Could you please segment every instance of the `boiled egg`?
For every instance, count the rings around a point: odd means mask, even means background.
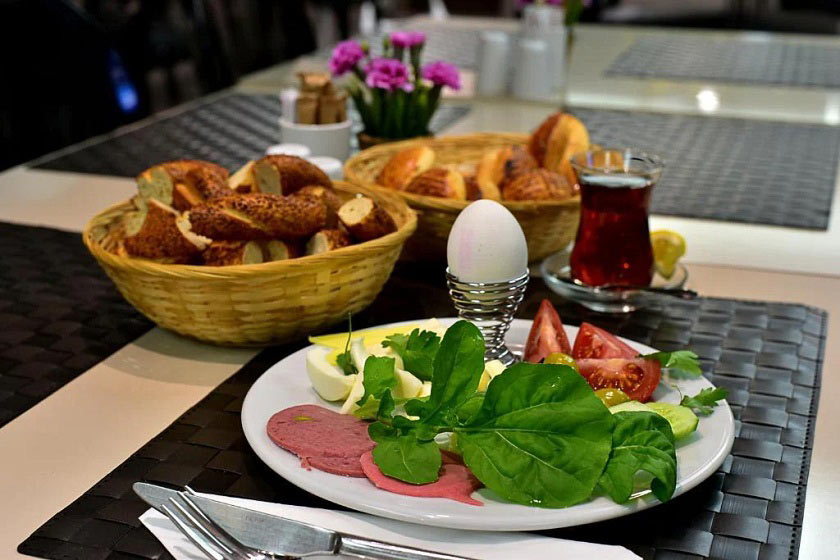
[[[476,283],[491,283],[508,281],[519,277],[527,271],[528,253],[524,234],[519,224],[510,211],[497,202],[489,200],[479,200],[469,205],[461,212],[452,226],[448,240],[447,254],[450,273],[463,282]]]
[[[478,392],[485,392],[490,382],[498,375],[505,371],[506,367],[500,360],[493,360],[485,363],[485,368],[480,379],[478,387]]]
[[[312,386],[321,397],[328,401],[337,401],[347,397],[356,380],[356,375],[345,375],[340,368],[329,363],[327,357],[332,350],[325,347],[314,347],[306,354],[306,369]]]

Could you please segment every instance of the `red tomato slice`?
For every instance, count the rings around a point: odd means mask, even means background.
[[[558,313],[549,300],[545,299],[541,303],[537,314],[532,324],[524,353],[524,361],[533,363],[537,363],[544,359],[549,353],[560,352],[566,354],[571,354],[571,346]]]
[[[605,388],[616,388],[622,390],[633,400],[644,402],[649,401],[660,381],[661,367],[657,360],[609,358],[611,359],[580,359],[576,361],[581,375],[585,377],[594,390]]]
[[[575,340],[572,356],[575,360],[593,358],[597,359],[614,358],[634,358],[639,355],[639,352],[605,330],[588,323],[582,323]]]

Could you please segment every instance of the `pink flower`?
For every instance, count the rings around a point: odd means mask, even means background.
[[[388,58],[374,58],[368,65],[365,70],[367,75],[365,82],[369,87],[383,89],[390,91],[397,89],[401,89],[405,91],[410,91],[414,88],[410,81],[408,69],[403,63],[397,60]]]
[[[333,50],[332,55],[328,63],[330,72],[335,76],[340,76],[353,69],[359,61],[363,59],[365,55],[363,48],[359,43],[353,40],[339,42]]]
[[[426,41],[426,34],[422,32],[412,31],[397,31],[391,33],[390,40],[393,46],[403,48],[409,48],[421,45]]]
[[[455,90],[460,89],[460,78],[458,70],[455,65],[441,61],[436,61],[425,65],[422,69],[422,77],[430,81],[435,85],[442,86],[447,86]]]

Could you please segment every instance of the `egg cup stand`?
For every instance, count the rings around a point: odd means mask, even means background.
[[[471,321],[480,329],[485,341],[485,361],[500,360],[506,367],[517,361],[517,357],[508,349],[504,342],[504,338],[509,328],[515,313],[523,299],[529,279],[529,272],[509,281],[490,283],[478,283],[464,282],[452,275],[447,267],[446,274],[449,293],[460,318]]]

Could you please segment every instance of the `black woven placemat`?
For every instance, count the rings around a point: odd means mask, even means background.
[[[730,389],[729,401],[735,415],[737,437],[731,454],[713,476],[695,489],[665,505],[613,521],[578,528],[542,532],[546,535],[625,545],[647,559],[725,558],[743,560],[787,560],[797,557],[826,331],[826,313],[800,305],[700,298],[694,301],[661,300],[656,306],[625,317],[598,316],[571,304],[560,305],[561,314],[570,325],[587,320],[663,350],[692,347],[700,356],[707,378]],[[133,482],[142,480],[176,486],[189,485],[200,491],[317,507],[338,508],[293,486],[267,468],[247,446],[240,424],[241,403],[250,385],[272,364],[300,347],[302,343],[266,350],[18,546],[21,553],[55,559],[169,558],[168,552],[136,519],[148,507],[130,490]],[[366,326],[402,319],[452,315],[441,274],[430,274],[424,267],[402,263],[374,305],[355,319],[354,324]],[[535,278],[519,315],[531,318],[547,291]]]
[[[825,230],[828,226],[837,171],[837,155],[840,151],[840,127],[770,121],[595,109],[573,108],[572,112],[585,123],[594,142],[604,146],[632,147],[660,155],[666,162],[665,172],[653,192],[652,213],[728,221]]]
[[[132,177],[149,167],[163,161],[181,158],[210,160],[234,171],[248,161],[262,156],[268,146],[279,143],[279,129],[280,103],[277,96],[234,93],[222,96],[182,111],[155,118],[143,126],[121,130],[94,143],[71,147],[34,163],[34,168]],[[439,131],[467,114],[470,110],[468,106],[442,104],[429,124],[432,131]],[[350,111],[350,118],[354,121],[352,142],[353,150],[357,146],[355,134],[363,129],[357,113]]]
[[[86,250],[79,234],[44,228],[0,223],[0,427],[9,422],[97,363],[103,360],[150,328],[151,324],[124,301],[111,282]]]
[[[612,62],[606,71],[606,75],[685,80],[706,80],[801,87],[840,88],[840,45],[770,41],[763,39],[737,39],[717,37],[658,35],[639,38]]]

